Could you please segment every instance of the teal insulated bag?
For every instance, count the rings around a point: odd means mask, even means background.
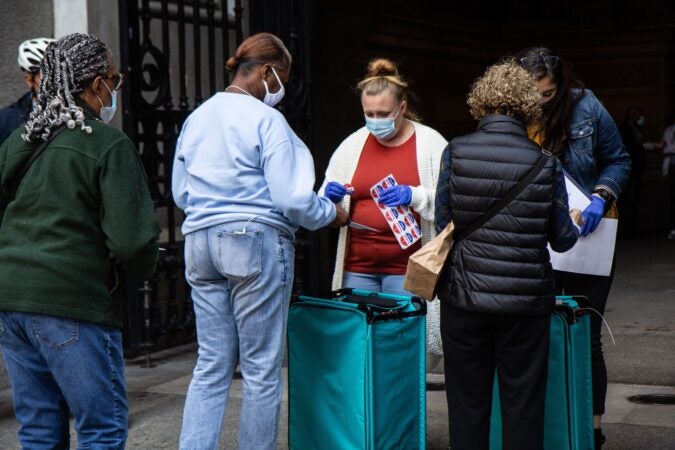
[[[351,289],[336,292],[335,298],[325,299],[301,296],[292,300],[288,319],[289,447],[294,450],[328,450],[425,449],[425,402],[426,302],[416,297],[402,296]]]
[[[546,392],[544,446],[545,450],[590,450],[594,448],[590,343],[590,315],[578,303],[587,299],[568,296],[557,296],[556,307],[551,317],[551,327],[548,374]],[[493,397],[490,436],[490,450],[501,450],[502,446],[501,434],[502,430],[498,383],[495,377]]]

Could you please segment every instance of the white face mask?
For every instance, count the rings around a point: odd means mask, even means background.
[[[111,96],[111,106],[104,106],[103,103],[98,95],[96,96],[101,104],[101,108],[99,112],[99,116],[101,120],[105,123],[109,123],[115,115],[117,105],[116,104],[116,96],[117,92],[116,90],[112,91],[110,90],[105,82],[103,82],[106,88],[109,92]]]
[[[267,106],[273,107],[279,103],[283,99],[285,92],[284,86],[283,85],[273,66],[272,71],[275,76],[280,87],[279,91],[275,93],[270,93],[267,82],[263,78],[263,82],[266,92],[263,101]]]

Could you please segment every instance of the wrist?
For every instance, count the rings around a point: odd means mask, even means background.
[[[592,195],[592,199],[595,200],[597,199],[598,200],[604,205],[606,202],[604,198],[600,195],[597,193],[593,193]]]
[[[411,197],[409,206],[418,211],[426,206],[427,202],[427,194],[425,189],[420,186],[410,186]]]
[[[610,203],[612,199],[613,201],[613,196],[607,189],[601,188],[597,188],[593,190],[593,195],[598,197],[602,199],[604,203]]]
[[[604,188],[598,187],[593,192],[593,196],[597,197],[603,200],[604,207],[603,214],[607,212],[612,206],[615,200],[613,194],[608,190]]]

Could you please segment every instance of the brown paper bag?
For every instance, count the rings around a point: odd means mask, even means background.
[[[430,301],[434,299],[436,291],[436,286],[442,270],[451,248],[454,229],[454,225],[451,221],[442,232],[428,242],[411,256],[408,261],[403,288],[422,298]]]

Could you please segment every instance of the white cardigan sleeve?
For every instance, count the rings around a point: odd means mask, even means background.
[[[436,189],[440,167],[442,153],[448,143],[446,139],[439,133],[431,128],[421,124],[413,122],[418,137],[417,146],[418,169],[420,181],[420,186],[412,187],[412,198],[411,205],[415,211],[419,213],[422,219],[429,221],[434,221],[435,201]]]

